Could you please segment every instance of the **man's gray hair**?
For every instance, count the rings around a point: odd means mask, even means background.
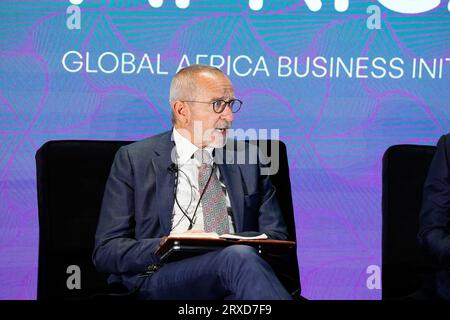
[[[204,72],[224,74],[219,68],[207,65],[193,64],[178,71],[176,75],[172,79],[170,87],[169,100],[170,106],[173,107],[173,105],[176,101],[187,100],[194,100],[196,96],[197,92],[197,81],[196,76],[199,74]],[[172,112],[172,123],[175,124],[175,118]]]

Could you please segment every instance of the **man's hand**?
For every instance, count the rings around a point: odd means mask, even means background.
[[[167,239],[169,237],[172,235],[174,236],[182,234],[190,233],[194,233],[211,234],[217,234],[213,232],[205,232],[202,230],[189,230],[182,233],[173,234],[169,234],[169,236],[167,236],[162,237],[159,243],[159,246],[162,246]]]
[[[169,237],[165,236],[163,237],[162,237],[159,243],[159,246],[162,246],[167,239]]]

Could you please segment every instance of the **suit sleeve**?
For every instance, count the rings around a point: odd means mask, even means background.
[[[418,238],[420,244],[423,248],[441,267],[450,268],[450,171],[450,165],[449,158],[450,146],[449,135],[442,136],[438,143],[436,153],[431,164],[424,187],[423,200],[423,204],[420,216],[420,222]]]
[[[129,155],[126,149],[122,147],[116,154],[105,189],[95,240],[95,248],[93,254],[93,262],[99,272],[115,274],[137,274],[143,272],[148,265],[159,262],[159,258],[153,254],[159,244],[160,238],[153,238],[136,240],[134,230],[135,226],[134,209],[134,183],[133,170]]]
[[[269,163],[267,156],[258,149],[253,150],[258,153],[258,177],[259,191],[261,195],[261,205],[259,209],[259,231],[265,233],[270,239],[285,240],[288,238],[288,232],[277,197],[276,190],[271,181],[270,177],[267,173],[271,171],[266,164]]]
[[[288,234],[284,219],[276,195],[276,189],[272,184],[269,176],[265,175],[266,176],[261,176],[260,183],[260,187],[262,191],[262,203],[259,212],[259,222],[260,232],[266,233],[269,239],[285,240],[288,238]]]

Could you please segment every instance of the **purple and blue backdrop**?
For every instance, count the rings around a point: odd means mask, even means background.
[[[168,93],[170,79],[179,68],[196,62],[220,66],[234,82],[237,96],[244,101],[244,108],[236,115],[234,128],[279,130],[279,137],[287,143],[297,228],[298,254],[304,296],[311,299],[377,299],[381,297],[380,276],[381,254],[381,157],[388,146],[402,143],[435,144],[439,136],[449,130],[450,117],[448,80],[450,76],[450,15],[448,2],[436,0],[346,0],[328,1],[194,0],[190,1],[134,0],[130,1],[86,0],[30,1],[1,1],[0,6],[0,299],[34,299],[36,295],[38,240],[38,222],[34,156],[37,149],[49,139],[95,139],[138,140],[171,128]]]

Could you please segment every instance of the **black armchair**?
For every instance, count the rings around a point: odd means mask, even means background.
[[[105,185],[116,151],[122,146],[133,141],[64,141],[48,141],[36,152],[38,202],[39,216],[39,230],[38,299],[82,299],[100,296],[104,294],[123,293],[124,288],[107,286],[106,275],[97,272],[91,260],[97,223]],[[290,240],[295,240],[295,226],[286,149],[285,143],[279,142],[280,166],[277,174],[272,176],[273,183],[278,190],[278,195],[290,236]],[[296,251],[294,250],[286,263],[273,266],[275,271],[286,288],[298,298],[300,297],[300,282]],[[73,280],[71,266],[79,267],[81,284],[78,288],[66,284]]]
[[[406,145],[397,145],[389,147],[383,158],[382,185],[382,296],[383,300],[396,299],[429,299],[435,296],[433,285],[434,267],[418,245],[417,236],[419,225],[419,216],[422,204],[422,195],[424,183],[436,148],[432,146]]]

